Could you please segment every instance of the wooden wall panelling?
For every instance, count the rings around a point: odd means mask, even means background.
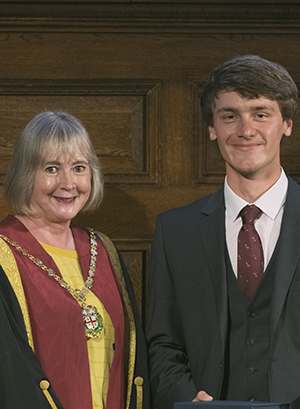
[[[0,81],[0,122],[2,126],[2,132],[0,140],[0,176],[3,181],[8,162],[13,150],[14,140],[31,118],[37,113],[44,109],[57,110],[65,110],[79,118],[87,129],[101,164],[107,185],[129,185],[131,190],[135,184],[142,185],[153,185],[158,184],[158,151],[158,141],[160,118],[160,106],[159,102],[160,84],[139,81],[113,82],[85,81],[55,81],[41,80],[37,81],[31,80],[13,81]],[[131,242],[131,249],[124,254],[137,296],[138,303],[141,315],[145,316],[146,302],[145,289],[149,244],[140,251],[140,244],[133,250]],[[130,206],[126,206],[126,200],[123,204],[126,212],[134,215],[135,221],[131,225],[138,221],[143,229],[144,214],[138,211],[138,207],[132,201]],[[125,214],[123,219],[118,222],[125,225],[124,237],[144,237],[135,233],[130,236],[130,217]],[[90,215],[85,214],[77,219],[79,223],[92,225],[96,228],[103,229],[102,223],[93,222]],[[107,209],[111,215],[117,214],[120,197]],[[1,219],[6,215],[8,209],[4,207]],[[128,247],[125,240],[120,249]]]
[[[266,0],[258,2],[251,0],[215,0],[208,2],[204,0],[160,0],[159,2],[150,0],[135,0],[131,1],[121,0],[116,1],[112,0],[104,1],[94,0],[87,2],[80,0],[73,0],[47,1],[9,0],[0,2],[1,25],[6,32],[18,28],[39,32],[49,30],[75,31],[79,29],[92,32],[141,32],[146,33],[150,32],[211,33],[236,32],[255,33],[253,32],[269,33],[292,32],[299,29],[300,7],[298,0]]]
[[[300,5],[298,0],[253,2],[248,0],[182,1],[163,0],[155,3],[149,0],[133,1],[40,1],[0,1],[0,160],[0,183],[3,178],[16,136],[34,114],[43,109],[64,109],[81,119],[90,134],[101,161],[106,183],[104,201],[97,213],[79,215],[77,222],[101,230],[114,240],[123,255],[132,278],[141,314],[145,320],[147,299],[147,278],[149,251],[157,214],[169,208],[188,203],[216,190],[223,181],[225,168],[216,144],[209,140],[206,126],[201,119],[198,94],[210,70],[221,62],[238,54],[253,53],[280,62],[285,66],[300,85]],[[284,169],[300,182],[300,140],[296,137],[300,130],[300,118],[297,117],[292,136],[282,142],[282,161]],[[8,210],[2,197],[0,201],[0,216],[4,217]]]
[[[7,166],[7,162],[12,153],[15,139],[32,117],[42,110],[64,110],[80,118],[90,135],[96,152],[100,159],[108,184],[125,183],[158,184],[158,145],[159,111],[159,84],[155,83],[129,82],[112,83],[95,81],[56,81],[0,80],[0,118],[2,129],[0,140],[1,146],[0,176],[2,181]]]
[[[151,241],[147,240],[136,240],[128,241],[116,240],[115,243],[120,251],[129,273],[132,283],[134,291],[136,295],[136,299],[142,321],[145,323],[146,317],[148,298],[148,282],[147,267],[149,262],[149,258]]]
[[[194,167],[191,158],[191,154],[193,150],[194,139],[193,118],[193,98],[191,93],[192,89],[191,84],[186,81],[176,81],[165,81],[162,85],[162,141],[161,145],[162,165],[162,187],[181,186],[189,186],[193,178]]]

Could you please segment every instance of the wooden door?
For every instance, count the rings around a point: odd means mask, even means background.
[[[0,2],[0,174],[2,183],[16,137],[33,116],[42,110],[64,110],[79,118],[88,130],[100,160],[105,178],[105,197],[100,209],[92,214],[81,214],[76,222],[105,232],[121,250],[132,279],[142,318],[146,319],[148,259],[157,214],[172,207],[184,205],[218,189],[223,181],[225,168],[215,143],[209,141],[206,127],[201,119],[198,94],[210,70],[223,61],[239,54],[256,54],[283,64],[300,85],[300,7],[297,0],[286,3],[281,1],[252,4],[248,0],[227,2],[221,0],[208,3],[203,1],[143,1],[137,2],[67,1],[12,1]],[[282,147],[282,163],[287,173],[300,181],[300,144],[299,140],[300,122],[297,118],[292,137],[284,141]],[[1,219],[9,212],[2,195],[0,199],[0,215]]]

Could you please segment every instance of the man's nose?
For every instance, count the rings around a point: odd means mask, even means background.
[[[256,133],[256,128],[255,128],[251,119],[245,118],[241,118],[238,125],[237,134],[238,132],[238,137],[243,137],[247,139],[253,137]]]

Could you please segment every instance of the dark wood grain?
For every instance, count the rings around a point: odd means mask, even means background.
[[[206,126],[201,119],[198,94],[211,69],[223,61],[239,54],[256,54],[283,64],[300,85],[300,5],[298,0],[285,1],[267,0],[260,2],[246,0],[184,1],[169,0],[154,2],[150,0],[128,1],[15,1],[0,1],[0,184],[2,184],[15,141],[22,129],[35,114],[44,109],[62,109],[78,117],[87,128],[101,163],[106,182],[104,200],[99,210],[92,214],[84,213],[77,216],[77,222],[103,231],[114,241],[122,252],[132,280],[142,318],[146,320],[148,265],[149,254],[157,213],[176,206],[182,206],[214,191],[220,187],[224,178],[225,167],[216,144],[209,140]],[[295,120],[293,135],[282,142],[282,164],[287,172],[300,183],[300,117]],[[6,205],[0,185],[0,218],[11,211]]]

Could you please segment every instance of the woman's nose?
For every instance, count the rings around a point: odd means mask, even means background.
[[[61,188],[63,188],[69,190],[73,189],[75,185],[75,178],[72,172],[67,171],[63,171],[60,175],[60,182]]]

